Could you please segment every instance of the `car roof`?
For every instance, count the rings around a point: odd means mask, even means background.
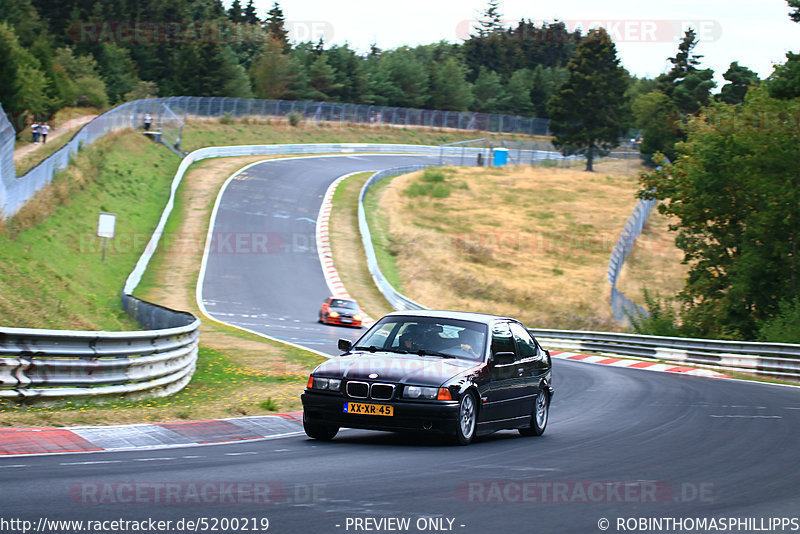
[[[490,324],[497,320],[508,320],[517,321],[514,319],[506,317],[480,313],[446,310],[405,310],[388,313],[387,316],[410,316],[421,317],[444,318],[456,319]]]

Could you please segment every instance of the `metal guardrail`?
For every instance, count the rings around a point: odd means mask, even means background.
[[[549,348],[614,354],[662,361],[678,365],[688,365],[717,370],[747,373],[793,381],[800,381],[800,345],[794,344],[733,341],[653,336],[618,333],[537,329],[530,330],[542,344]]]
[[[395,310],[413,310],[426,309],[426,307],[401,294],[388,282],[380,269],[375,252],[363,202],[366,195],[373,185],[385,178],[409,173],[425,169],[428,165],[413,165],[384,170],[373,174],[363,185],[359,195],[358,206],[358,222],[367,261],[367,265],[375,283],[380,291]]]
[[[200,321],[191,314],[162,309],[164,314],[184,317],[184,325],[170,328],[132,332],[91,332],[10,328],[0,328],[0,398],[50,399],[83,396],[161,396],[176,392],[188,383],[195,369]],[[154,305],[128,297],[144,307]]]

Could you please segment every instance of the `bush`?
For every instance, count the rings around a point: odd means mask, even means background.
[[[109,102],[104,82],[99,77],[93,76],[85,76],[76,80],[74,84],[77,95],[76,102],[77,106],[90,106],[100,108],[104,108],[108,106]]]
[[[234,122],[233,117],[231,112],[225,112],[221,118],[219,119],[219,123],[221,124],[228,125],[233,123]]]
[[[297,111],[293,111],[286,115],[288,121],[291,126],[296,127],[300,124],[303,118],[303,114]]]
[[[785,300],[780,303],[778,314],[762,323],[759,328],[759,338],[763,341],[785,343],[800,343],[800,298],[796,298],[792,300]]]
[[[653,295],[646,288],[642,291],[648,313],[648,316],[629,316],[635,333],[643,335],[665,336],[670,337],[685,337],[678,323],[678,315],[675,305],[675,299],[671,298],[664,298],[663,300],[657,292]]]

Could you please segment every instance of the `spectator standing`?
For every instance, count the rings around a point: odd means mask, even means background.
[[[38,129],[42,139],[42,144],[45,144],[46,142],[47,135],[50,129],[50,127],[47,122],[44,122],[40,124]]]
[[[152,123],[153,121],[151,114],[147,113],[144,118],[144,129],[145,131],[149,131]]]
[[[33,122],[31,126],[32,139],[32,143],[38,143],[39,135],[39,123],[37,122]]]

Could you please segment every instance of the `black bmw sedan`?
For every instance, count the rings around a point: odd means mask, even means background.
[[[314,370],[302,395],[304,428],[309,437],[320,440],[332,440],[341,427],[393,431],[430,431],[451,435],[458,444],[468,444],[478,435],[504,429],[517,429],[522,435],[542,435],[547,424],[550,400],[553,394],[550,352],[541,347],[522,324],[514,319],[474,313],[424,310],[390,313],[377,322],[355,343],[344,339],[338,342],[343,355],[326,361]]]

